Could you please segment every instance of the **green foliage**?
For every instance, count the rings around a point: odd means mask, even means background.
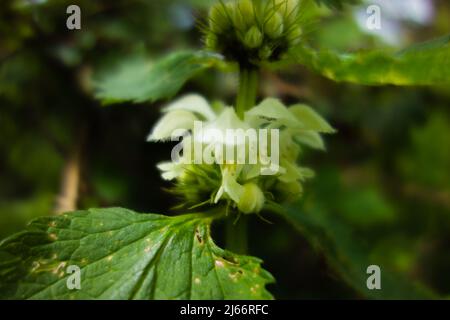
[[[306,46],[300,47],[291,52],[293,60],[304,65],[330,79],[338,82],[342,81],[367,85],[384,85],[388,84],[399,85],[445,85],[450,83],[450,66],[448,62],[450,58],[450,35],[394,53],[390,53],[382,51],[374,51],[340,54],[326,50],[317,51]]]
[[[96,97],[101,100],[106,104],[118,103],[128,101],[139,103],[148,101],[152,102],[161,99],[173,97],[178,92],[185,82],[200,72],[210,68],[221,60],[219,56],[204,52],[200,52],[184,51],[171,54],[164,58],[155,62],[147,59],[141,55],[122,60],[120,64],[114,69],[98,75],[94,82],[94,86],[96,90]]]
[[[337,9],[341,9],[346,5],[352,5],[356,4],[360,2],[360,0],[317,0],[315,1],[319,4],[324,4],[329,7]]]
[[[411,134],[411,145],[407,153],[400,157],[398,164],[405,179],[413,183],[418,183],[430,187],[450,191],[450,148],[448,148],[448,138],[450,135],[450,121],[446,115],[439,112],[432,115],[423,127],[414,128]]]
[[[41,218],[33,222],[27,230],[3,241],[0,246],[0,298],[5,299],[221,299],[269,299],[273,297],[265,289],[266,284],[273,282],[272,276],[260,267],[261,261],[255,258],[235,255],[217,247],[210,236],[210,224],[212,220],[208,215],[185,215],[172,218],[153,214],[138,214],[129,210],[116,208],[116,209],[92,209],[88,211],[80,211],[55,217]],[[68,276],[65,269],[71,265],[78,265],[81,269],[81,290],[69,290],[66,285]]]
[[[298,204],[285,208],[276,205],[269,207],[274,211],[284,217],[307,238],[314,247],[322,251],[330,265],[337,271],[342,279],[361,295],[368,298],[381,299],[430,299],[435,297],[430,291],[415,283],[412,283],[400,274],[390,271],[389,267],[382,265],[367,254],[369,251],[367,246],[362,239],[355,237],[350,227],[335,217],[326,212],[317,205],[302,210],[302,205]],[[369,290],[366,285],[367,276],[366,268],[371,265],[379,265],[383,273],[382,290]]]
[[[373,187],[369,188],[360,187],[358,188],[352,188],[346,192],[339,192],[342,197],[340,204],[340,208],[342,215],[346,217],[346,219],[356,225],[370,228],[372,226],[383,223],[390,222],[395,219],[395,214],[394,210],[382,195],[380,191]]]

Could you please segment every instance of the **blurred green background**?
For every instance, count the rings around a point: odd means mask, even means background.
[[[170,184],[163,182],[154,164],[170,158],[171,144],[147,144],[146,136],[159,117],[160,104],[124,104],[104,107],[93,98],[92,80],[95,75],[109,70],[123,59],[129,59],[142,51],[156,58],[180,48],[200,48],[203,45],[197,21],[204,17],[213,0],[5,0],[0,8],[0,239],[23,229],[30,220],[75,205],[79,210],[91,207],[123,206],[141,212],[173,214],[174,200],[163,190]],[[320,210],[343,223],[370,248],[370,259],[421,282],[442,296],[450,296],[450,88],[363,87],[358,85],[336,84],[299,66],[277,74],[264,72],[260,96],[277,96],[287,103],[304,102],[314,107],[339,130],[338,134],[327,137],[327,152],[305,154],[303,162],[318,173],[307,185],[303,202],[305,211]],[[320,18],[307,35],[314,46],[341,50],[402,47],[450,32],[450,3],[445,0],[418,0],[405,9],[403,0],[367,1],[366,4],[346,8],[342,12],[316,6],[316,13]],[[359,294],[345,284],[315,249],[285,221],[270,218],[273,224],[253,218],[250,228],[250,253],[265,260],[265,269],[272,271],[278,283],[269,288],[277,298],[359,298]],[[183,93],[199,92],[212,99],[222,99],[231,104],[234,99],[237,78],[232,74],[202,73],[183,88]],[[368,31],[363,23],[367,3],[378,2],[383,8],[383,30]],[[67,5],[76,4],[82,8],[82,29],[70,31],[66,27]],[[221,244],[220,228],[216,231]]]

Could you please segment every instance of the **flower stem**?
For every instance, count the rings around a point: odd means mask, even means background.
[[[257,94],[259,78],[258,68],[246,66],[241,66],[239,74],[239,86],[236,104],[236,114],[243,120],[245,112],[255,106]],[[226,245],[228,250],[238,254],[246,254],[248,249],[247,230],[248,219],[246,216],[242,215],[238,221],[235,223],[231,217],[226,220]]]
[[[248,248],[247,233],[248,217],[242,215],[236,223],[233,218],[230,217],[225,221],[226,225],[226,246],[227,250],[237,254],[247,254]]]
[[[236,104],[236,112],[238,116],[242,119],[244,118],[244,113],[248,110],[255,106],[257,94],[259,76],[257,68],[247,67],[242,67],[241,65],[239,76],[239,89]]]

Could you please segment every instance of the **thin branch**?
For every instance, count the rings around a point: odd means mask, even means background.
[[[83,139],[81,137],[79,141],[75,146],[70,154],[62,173],[60,192],[56,200],[56,206],[55,204],[54,214],[61,214],[67,212],[73,211],[77,209],[77,203],[79,194],[80,178],[81,168]]]

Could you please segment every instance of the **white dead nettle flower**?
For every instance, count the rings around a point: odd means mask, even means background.
[[[174,192],[184,197],[186,204],[196,205],[209,200],[210,204],[216,204],[224,200],[243,213],[257,213],[262,209],[267,197],[279,201],[292,201],[299,197],[303,189],[301,183],[314,175],[312,171],[297,164],[303,145],[318,149],[325,148],[320,133],[331,133],[335,130],[312,109],[304,105],[294,105],[289,109],[276,99],[267,99],[245,113],[243,121],[238,117],[233,108],[220,106],[214,110],[202,96],[191,94],[178,100],[163,109],[164,116],[155,126],[148,139],[150,141],[179,140],[180,136],[184,137],[179,144],[180,157],[158,165],[164,179],[175,182]],[[264,172],[265,168],[275,164],[278,170],[271,175]],[[263,132],[269,135],[264,139],[257,132]],[[252,145],[251,136],[257,139],[256,143]],[[227,158],[230,149],[234,158]],[[276,135],[269,130],[276,130]],[[238,161],[242,155],[243,162]],[[236,132],[245,135],[240,137]],[[200,155],[195,153],[201,149]],[[275,153],[279,158],[274,158]],[[195,131],[200,128],[200,132]]]
[[[157,123],[147,141],[159,141],[170,140],[174,131],[182,129],[189,130],[193,130],[194,121],[201,120],[205,120],[210,121],[215,119],[216,115],[212,110],[208,102],[202,97],[198,95],[188,95],[176,101],[162,110],[165,114],[163,118]]]

